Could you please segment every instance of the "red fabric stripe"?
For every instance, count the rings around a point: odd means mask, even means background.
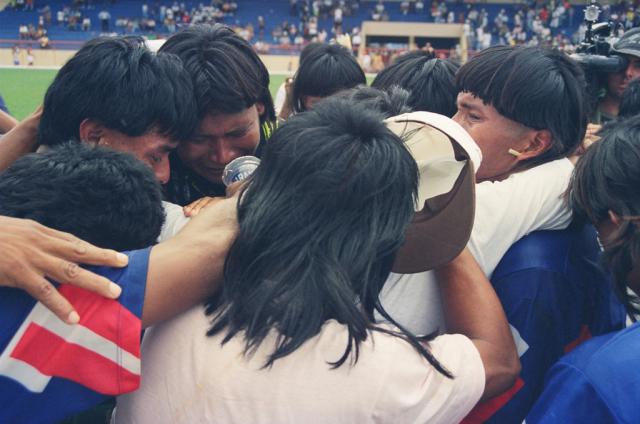
[[[26,362],[37,369],[45,375],[64,378],[75,382],[97,392],[108,395],[116,395],[129,392],[138,388],[140,384],[140,376],[131,373],[114,362],[98,354],[79,345],[66,342],[65,340],[33,322],[27,329],[16,347],[11,354],[13,358]],[[114,350],[113,358],[117,358],[118,352]]]
[[[69,300],[81,317],[79,324],[85,327],[120,346],[124,350],[139,358],[140,354],[141,320],[134,314],[123,306],[116,300],[108,299],[83,289],[65,283],[59,289],[62,295]]]
[[[524,381],[520,378],[518,378],[512,387],[507,391],[500,395],[479,404],[461,421],[461,424],[474,424],[483,423],[496,413],[500,409],[513,398],[518,391],[524,386]]]
[[[570,352],[583,342],[590,339],[592,336],[590,332],[589,327],[586,325],[582,325],[580,335],[573,341],[565,346],[564,350],[565,354]]]

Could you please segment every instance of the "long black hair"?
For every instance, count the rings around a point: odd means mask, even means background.
[[[208,302],[206,312],[214,317],[208,336],[226,332],[223,344],[240,332],[244,332],[247,353],[256,349],[272,329],[279,333],[276,346],[265,366],[293,352],[307,340],[318,333],[327,320],[334,320],[348,327],[349,339],[343,355],[330,364],[339,367],[353,354],[352,363],[357,362],[360,343],[367,339],[370,330],[380,331],[404,338],[441,372],[450,375],[413,335],[401,328],[398,332],[375,326],[374,310],[396,325],[380,305],[379,294],[390,272],[396,252],[403,242],[405,230],[413,215],[418,176],[417,165],[399,138],[386,128],[378,112],[341,98],[331,98],[320,102],[313,110],[294,116],[275,132],[264,152],[262,162],[241,195],[238,208],[239,234],[227,257],[223,289]]]
[[[616,213],[621,219],[620,225],[610,241],[606,244],[603,259],[613,274],[615,281],[615,291],[624,303],[632,318],[640,311],[637,297],[630,295],[627,289],[627,279],[630,272],[640,264],[640,115],[625,120],[608,124],[600,132],[601,140],[588,149],[577,165],[569,189],[569,203],[577,218],[583,217],[595,224],[603,222],[609,218],[609,211]]]

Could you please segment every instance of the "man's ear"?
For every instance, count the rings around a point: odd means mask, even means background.
[[[108,143],[105,137],[105,130],[104,126],[100,123],[94,120],[88,118],[83,120],[80,124],[79,131],[80,139],[81,141],[98,145],[107,145]]]
[[[259,102],[256,103],[256,107],[259,117],[261,117],[262,116],[265,110],[265,107],[263,103]]]
[[[611,210],[608,210],[608,215],[611,222],[617,227],[619,227],[621,222],[621,217]]]
[[[548,150],[552,144],[552,136],[549,130],[532,130],[527,136],[529,140],[527,147],[520,152],[521,154],[517,156],[518,161],[528,160],[539,156]]]

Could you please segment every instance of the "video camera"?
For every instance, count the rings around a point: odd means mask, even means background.
[[[587,73],[613,73],[621,71],[627,67],[628,63],[627,58],[612,51],[612,47],[610,41],[612,33],[616,28],[612,22],[597,22],[600,14],[600,8],[596,2],[592,1],[590,5],[585,8],[585,21],[587,25],[587,29],[584,39],[576,50],[577,52],[570,57],[581,64]]]

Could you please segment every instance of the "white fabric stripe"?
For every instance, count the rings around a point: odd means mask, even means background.
[[[19,342],[29,325],[33,322],[62,338],[67,342],[76,344],[96,353],[108,360],[115,362],[121,367],[134,374],[140,375],[140,359],[122,349],[116,344],[85,327],[80,325],[68,325],[59,319],[39,302],[38,302],[23,322],[0,356],[0,374],[13,379],[19,382],[32,392],[40,393],[44,390],[51,378],[30,365],[20,360],[10,357],[11,353]]]
[[[69,325],[60,320],[51,312],[41,304],[39,302],[34,309],[32,318],[33,322],[62,338],[69,343],[74,343],[94,352],[114,362],[118,363],[121,367],[134,374],[140,374],[140,359],[119,347],[118,345],[85,327],[81,325]]]
[[[37,303],[21,325],[0,356],[0,374],[13,379],[19,382],[29,390],[38,393],[42,393],[52,377],[40,373],[39,370],[24,362],[10,357],[11,352],[13,351],[31,322],[32,322],[32,316],[36,308],[41,303]]]
[[[528,350],[529,346],[520,335],[517,329],[510,324],[509,325],[512,333],[519,357],[523,357],[521,356]]]

